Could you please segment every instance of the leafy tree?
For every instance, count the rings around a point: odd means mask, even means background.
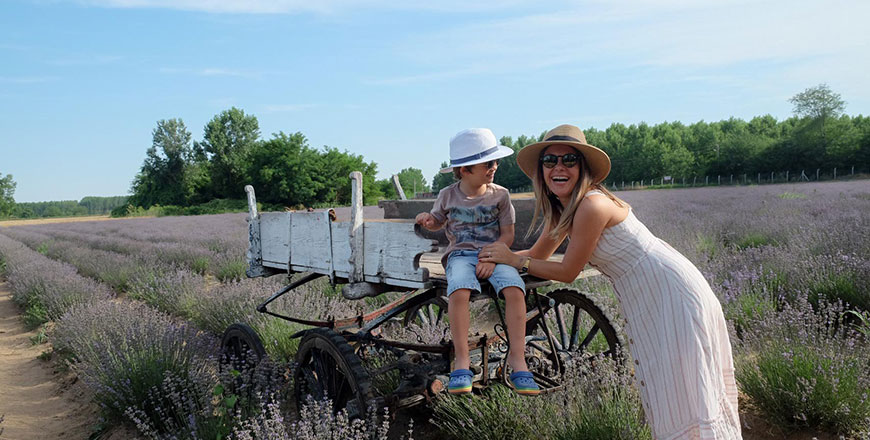
[[[156,204],[163,205],[184,205],[192,192],[187,174],[188,164],[192,162],[194,154],[191,144],[191,135],[181,119],[158,120],[157,126],[152,133],[152,145],[146,152],[146,157],[140,170],[133,182],[130,203],[137,206],[149,207]]]
[[[7,174],[4,178],[0,173],[0,217],[7,217],[13,214],[16,204],[13,196],[17,185],[14,181],[12,174]]]
[[[444,173],[436,172],[432,180],[432,192],[436,194],[442,189],[456,182],[452,173]],[[450,164],[446,161],[441,163],[439,170],[447,167]]]
[[[522,171],[516,161],[516,153],[521,149],[527,145],[537,142],[539,138],[520,135],[515,142],[509,137],[502,137],[499,144],[509,147],[514,151],[513,155],[501,159],[495,177],[494,182],[512,191],[525,190],[529,190],[531,186],[531,181]]]
[[[359,170],[363,176],[363,191],[364,203],[368,205],[376,203],[382,196],[379,186],[375,184],[375,177],[377,173],[377,165],[373,162],[366,162],[362,156],[340,151],[336,148],[324,147],[316,162],[312,179],[315,183],[316,193],[315,199],[320,203],[330,205],[349,205],[351,200],[351,193],[350,172]]]
[[[257,118],[252,115],[246,115],[243,110],[233,107],[216,116],[205,126],[203,142],[194,144],[195,154],[207,159],[208,163],[206,168],[209,179],[209,191],[205,191],[208,196],[220,198],[243,198],[246,173],[248,169],[248,155],[255,146],[259,137],[259,127]]]
[[[394,187],[392,182],[392,178],[388,178],[386,179],[380,179],[375,182],[376,187],[378,188],[384,199],[390,200],[394,200],[398,199],[398,195]]]
[[[415,192],[429,192],[429,187],[426,182],[426,179],[423,177],[422,170],[416,168],[410,167],[402,170],[397,174],[398,176],[399,182],[403,189],[407,197],[412,198],[414,197]]]
[[[809,88],[802,92],[797,94],[789,100],[794,106],[794,113],[799,116],[804,117],[809,117],[813,119],[822,119],[839,116],[844,111],[846,102],[842,100],[840,95],[832,91],[825,83]]]
[[[317,180],[319,153],[308,147],[307,140],[303,134],[298,132],[291,135],[280,132],[271,139],[260,143],[253,148],[249,155],[249,171],[250,183],[256,188],[258,200],[269,203],[282,204],[286,206],[309,206],[318,203],[317,195],[322,183]]]
[[[799,116],[811,119],[813,123],[818,125],[820,129],[822,149],[827,149],[827,138],[825,126],[827,120],[838,116],[844,111],[846,103],[842,100],[840,95],[832,91],[825,83],[809,88],[802,92],[797,94],[789,100],[794,106],[794,113]]]

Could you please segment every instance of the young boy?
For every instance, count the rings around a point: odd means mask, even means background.
[[[478,253],[483,246],[500,241],[510,246],[514,238],[515,213],[507,189],[492,182],[500,159],[514,154],[510,148],[499,145],[493,133],[487,129],[468,129],[458,133],[450,141],[451,165],[440,172],[453,172],[457,182],[441,190],[431,211],[418,214],[415,222],[430,230],[437,230],[445,226],[449,244],[441,263],[446,266],[449,323],[454,347],[454,370],[450,375],[448,391],[453,394],[469,393],[473,385],[468,344],[470,293],[481,289],[478,279],[486,279],[506,300],[506,319],[509,342],[508,362],[513,372],[509,378],[519,394],[535,395],[540,391],[526,365],[524,356],[526,311],[524,294],[525,286],[516,268],[504,264],[482,263],[478,261]]]

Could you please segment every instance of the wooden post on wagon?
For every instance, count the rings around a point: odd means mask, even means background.
[[[350,260],[351,270],[349,276],[350,283],[360,282],[364,281],[364,256],[365,258],[364,245],[363,210],[362,183],[362,174],[358,171],[353,171],[350,175],[352,185],[351,210],[350,243],[351,253]]]
[[[406,196],[400,183],[398,176],[398,175],[393,174],[391,179],[394,187],[397,193],[399,200],[407,200]]]

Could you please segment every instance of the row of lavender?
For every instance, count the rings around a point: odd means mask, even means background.
[[[865,339],[854,331],[858,318],[838,326],[846,309],[868,310],[870,273],[870,218],[865,214],[870,206],[870,185],[863,182],[745,188],[634,192],[623,194],[650,229],[696,262],[714,286],[736,331],[734,338],[740,384],[750,403],[760,408],[772,421],[785,427],[813,426],[843,433],[867,431],[870,424],[870,374],[865,367],[870,361]],[[207,252],[244,253],[246,228],[242,214],[188,218],[138,220],[134,222],[86,223],[11,229],[7,231],[44,253],[78,264],[79,273],[91,273],[89,267],[104,257],[104,268],[126,266],[118,262],[126,258],[132,274],[151,271],[149,276],[135,275],[123,290],[218,333],[232,319],[249,319],[254,303],[277,286],[266,281],[258,290],[256,282],[230,283],[208,290],[208,280],[215,272],[201,269],[195,257],[170,258],[154,249],[189,249],[178,253],[194,256]],[[483,411],[466,402],[448,401],[436,408],[436,423],[450,433],[475,421],[481,427],[498,411]],[[352,311],[345,302],[321,303],[324,296],[314,292],[295,296],[304,300],[285,306],[297,314],[301,310],[339,315]],[[288,334],[287,329],[277,329],[271,337],[268,328],[275,320],[258,325],[269,346],[281,347],[280,334]],[[636,389],[620,400],[632,411],[637,421]],[[522,417],[517,426],[490,420],[510,432],[529,432]],[[95,277],[113,284],[112,268]],[[608,286],[594,283],[581,286],[588,289],[606,290]],[[623,416],[615,418],[617,426],[633,426]],[[166,269],[169,259],[184,266]],[[286,346],[280,351],[287,356],[296,347]],[[579,414],[596,414],[585,407]],[[837,350],[854,345],[855,351]],[[504,399],[494,391],[493,399]],[[560,408],[580,408],[575,404]]]
[[[120,300],[108,286],[82,274],[86,272],[97,278],[108,277],[101,268],[111,268],[111,257],[125,261],[131,256],[76,246],[55,240],[39,241],[45,237],[36,232],[3,230],[36,244],[38,252],[0,233],[0,272],[7,279],[15,300],[25,312],[25,322],[33,327],[50,320],[56,323],[50,334],[55,353],[69,363],[91,389],[108,425],[130,422],[149,438],[236,438],[240,439],[331,438],[335,432],[342,432],[341,438],[385,437],[388,426],[365,421],[350,421],[318,402],[303,410],[313,418],[284,424],[279,396],[285,383],[278,369],[261,369],[248,374],[219,368],[218,345],[214,331],[202,331],[203,327],[215,327],[220,333],[229,323],[252,319],[246,315],[253,311],[253,302],[277,286],[276,282],[251,281],[243,283],[234,282],[208,289],[203,277],[187,270],[159,263],[148,266],[146,257],[127,285],[128,289],[141,292],[148,280],[166,283],[162,286],[150,285],[151,289],[177,298],[155,301],[165,312],[138,301]],[[328,307],[322,296],[302,291],[289,308]],[[295,328],[276,328],[272,321],[261,328],[261,334],[290,335]],[[178,311],[189,314],[194,322],[179,318]],[[44,253],[67,259],[68,263],[49,258]],[[178,305],[186,303],[192,308],[177,309]]]
[[[274,358],[288,358],[295,349],[295,341],[286,338],[297,330],[282,321],[251,314],[257,301],[278,288],[280,281],[249,280],[214,286],[202,275],[177,266],[194,260],[193,256],[202,255],[202,244],[164,240],[159,242],[161,252],[171,249],[186,249],[191,258],[177,258],[166,264],[150,242],[134,240],[135,230],[106,236],[101,228],[89,229],[102,223],[89,225],[65,225],[61,227],[15,228],[5,232],[47,256],[73,264],[80,273],[104,281],[131,298],[140,299],[165,312],[188,319],[213,333],[219,332],[233,321],[245,321],[257,328]],[[325,313],[335,316],[349,316],[359,311],[360,302],[349,303],[338,298],[313,292],[334,291],[323,285],[295,292],[294,300],[283,306],[297,315],[314,316]],[[581,414],[580,424],[600,424],[589,402],[597,402],[584,397],[591,393],[599,394],[602,381],[587,381],[588,373],[579,371],[572,376],[589,393],[563,393],[551,397],[546,407],[559,410],[563,417]],[[196,380],[197,386],[180,390],[179,371],[163,372],[166,381],[149,393],[149,399],[160,402],[161,396],[200,395],[214,382],[214,372],[197,368],[195,376],[206,375],[205,380]],[[134,406],[128,406],[124,413],[135,422],[143,433],[174,432],[186,427],[156,423],[153,415]],[[643,423],[636,391],[632,390],[604,400],[626,407],[631,415],[633,430],[648,438],[648,430]],[[270,438],[275,433],[264,428],[272,426],[280,414],[281,402],[272,401],[252,420],[245,425],[248,429]],[[78,346],[97,361],[104,346],[87,339],[101,333],[85,329],[93,320],[87,320],[85,325],[59,327],[61,331],[87,335],[77,339]],[[412,328],[392,327],[391,339],[423,338],[431,344],[443,338],[444,325],[434,328]],[[317,437],[340,431],[345,439],[364,431],[357,422],[342,420],[340,416],[320,425]],[[452,432],[452,413],[468,411],[466,406],[453,407],[449,400],[438,406],[439,424],[446,432]],[[608,376],[612,387],[625,385],[629,378],[609,364],[596,373],[596,377]],[[213,430],[214,420],[194,418],[192,423],[199,432]],[[117,415],[130,401],[112,396],[117,405],[109,407],[107,413]],[[192,409],[178,410],[182,407],[203,407],[186,402],[173,402],[173,411],[183,413],[197,412]],[[625,429],[625,416],[613,422],[608,429],[620,431]],[[116,372],[110,368],[97,374],[107,383]],[[310,411],[324,411],[322,404],[316,402]],[[109,315],[108,321],[119,321],[110,311],[100,310]],[[130,389],[113,383],[112,389]],[[134,334],[139,326],[135,323],[130,326]],[[346,429],[354,423],[359,429]],[[123,382],[131,379],[121,374]],[[111,351],[107,356],[118,359]],[[387,427],[381,426],[379,436]],[[102,361],[101,365],[113,365]]]

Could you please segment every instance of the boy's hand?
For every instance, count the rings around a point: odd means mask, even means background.
[[[487,279],[491,276],[493,272],[495,267],[495,263],[479,262],[476,266],[476,276],[480,279]]]
[[[423,212],[418,214],[415,219],[416,223],[419,224],[429,230],[436,230],[439,225],[435,218],[431,214],[427,212]]]

